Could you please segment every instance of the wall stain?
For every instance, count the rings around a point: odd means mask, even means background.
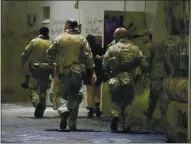
[[[64,26],[67,20],[68,19],[63,19],[65,20],[52,20],[51,24],[50,25],[50,31],[51,35],[57,35],[61,34],[64,30]]]
[[[87,17],[87,21],[85,23],[86,28],[85,26],[85,32],[88,34],[102,35],[103,31],[102,27],[103,23],[103,20],[100,19],[100,17]]]

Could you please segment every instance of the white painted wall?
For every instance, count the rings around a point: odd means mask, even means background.
[[[166,40],[168,35],[166,26],[165,25],[165,14],[163,8],[163,6],[165,2],[163,1],[147,1],[147,6],[146,10],[147,14],[147,24],[148,28],[151,28],[151,31],[153,35],[153,41],[156,42],[160,42],[162,40]]]
[[[104,14],[104,10],[112,10],[123,11],[124,3],[123,1],[80,1],[79,9],[80,15],[80,21],[82,25],[82,34],[85,36],[87,36],[87,34],[100,35],[102,35],[103,31],[103,24]],[[100,23],[99,21],[100,19]],[[96,30],[97,28],[97,32]]]
[[[77,10],[75,9],[74,8],[75,1],[45,1],[42,6],[50,6],[50,22],[49,24],[45,24],[45,26],[49,27],[50,31],[50,36],[52,39],[56,37],[62,33],[63,33],[64,25],[67,19],[70,18],[78,19]]]
[[[145,1],[126,1],[126,11],[140,11],[141,12],[145,11]]]
[[[102,35],[103,31],[103,22],[104,12],[105,10],[109,10],[124,11],[124,1],[79,1],[79,9],[74,9],[74,7],[75,1],[47,1],[42,5],[46,6],[50,6],[50,23],[46,25],[50,28],[50,34],[51,38],[55,38],[58,35],[63,32],[64,22],[65,22],[67,18],[73,18],[79,21],[82,25],[82,33],[85,37],[88,34],[98,35]],[[143,1],[126,1],[126,11],[144,11],[145,9],[145,2]]]
[[[80,14],[80,21],[82,25],[82,34],[85,36],[87,36],[87,34],[100,35],[104,34],[103,33],[103,26],[104,12],[105,10],[124,11],[124,1],[80,1],[80,6],[79,10]],[[143,1],[126,1],[126,11],[144,11],[145,9],[145,2]],[[100,21],[101,19],[101,23]]]

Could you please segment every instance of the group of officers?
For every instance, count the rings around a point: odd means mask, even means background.
[[[49,29],[45,27],[41,27],[39,36],[30,41],[21,56],[21,70],[23,73],[24,65],[28,62],[29,75],[28,76],[29,81],[28,85],[30,98],[35,110],[34,115],[38,118],[42,118],[46,107],[46,90],[50,88],[50,78],[49,80],[50,73],[54,79],[54,75],[52,69],[56,67],[59,81],[56,92],[56,103],[58,112],[61,118],[60,125],[60,129],[63,130],[68,126],[71,131],[77,130],[76,124],[80,101],[79,92],[82,86],[82,79],[88,69],[92,71],[92,84],[96,83],[97,79],[97,75],[95,71],[94,57],[92,55],[91,49],[86,39],[80,33],[77,21],[73,20],[67,20],[65,26],[63,34],[51,41],[49,37]],[[107,75],[109,83],[109,90],[111,97],[112,106],[111,115],[112,118],[111,123],[111,131],[117,131],[119,121],[122,124],[124,132],[129,132],[131,125],[131,118],[128,114],[127,108],[132,104],[135,95],[134,91],[135,81],[141,75],[135,75],[135,71],[137,68],[141,68],[142,74],[141,76],[149,78],[150,85],[149,108],[143,112],[151,120],[158,99],[163,120],[165,118],[167,101],[163,89],[163,82],[167,74],[172,77],[173,73],[173,69],[166,51],[166,47],[165,43],[155,44],[152,43],[152,34],[149,32],[144,33],[143,39],[147,44],[147,53],[142,53],[138,46],[132,42],[132,35],[126,28],[120,27],[115,30],[112,43],[108,45],[106,52],[103,56],[99,56],[99,58],[102,62],[102,68],[105,75]]]

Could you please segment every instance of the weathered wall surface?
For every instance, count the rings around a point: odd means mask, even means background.
[[[147,21],[147,25],[148,29],[150,29],[153,34],[153,41],[155,42],[159,42],[163,40],[167,40],[168,36],[167,29],[165,25],[165,13],[163,7],[166,2],[160,1],[147,1],[146,6],[146,10],[147,14],[146,17]]]
[[[55,1],[57,2],[51,1],[47,1],[43,3],[43,6],[50,6],[50,22],[45,26],[49,27],[50,31],[50,36],[52,39],[56,37],[62,33],[63,33],[64,25],[67,19],[70,18],[76,19],[78,18],[77,11],[74,7],[75,1]]]
[[[31,38],[35,35],[36,35],[36,31],[39,27],[39,22],[41,18],[39,14],[40,12],[40,6],[39,8],[40,1],[38,4],[33,2],[29,2],[5,1],[3,2],[2,3],[2,37],[2,102],[18,102],[25,101],[27,98],[26,92],[21,89],[20,87],[20,83],[22,79],[22,75],[20,71],[20,56],[24,48]],[[27,15],[30,14],[37,14],[35,19],[31,18],[31,23],[27,23]]]

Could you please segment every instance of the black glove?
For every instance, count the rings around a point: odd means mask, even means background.
[[[24,81],[21,82],[21,87],[25,89],[28,89],[29,88],[28,84],[30,79],[30,75],[26,75]]]
[[[80,92],[79,91],[78,96],[79,103],[81,103],[83,98],[83,94],[84,93]]]

